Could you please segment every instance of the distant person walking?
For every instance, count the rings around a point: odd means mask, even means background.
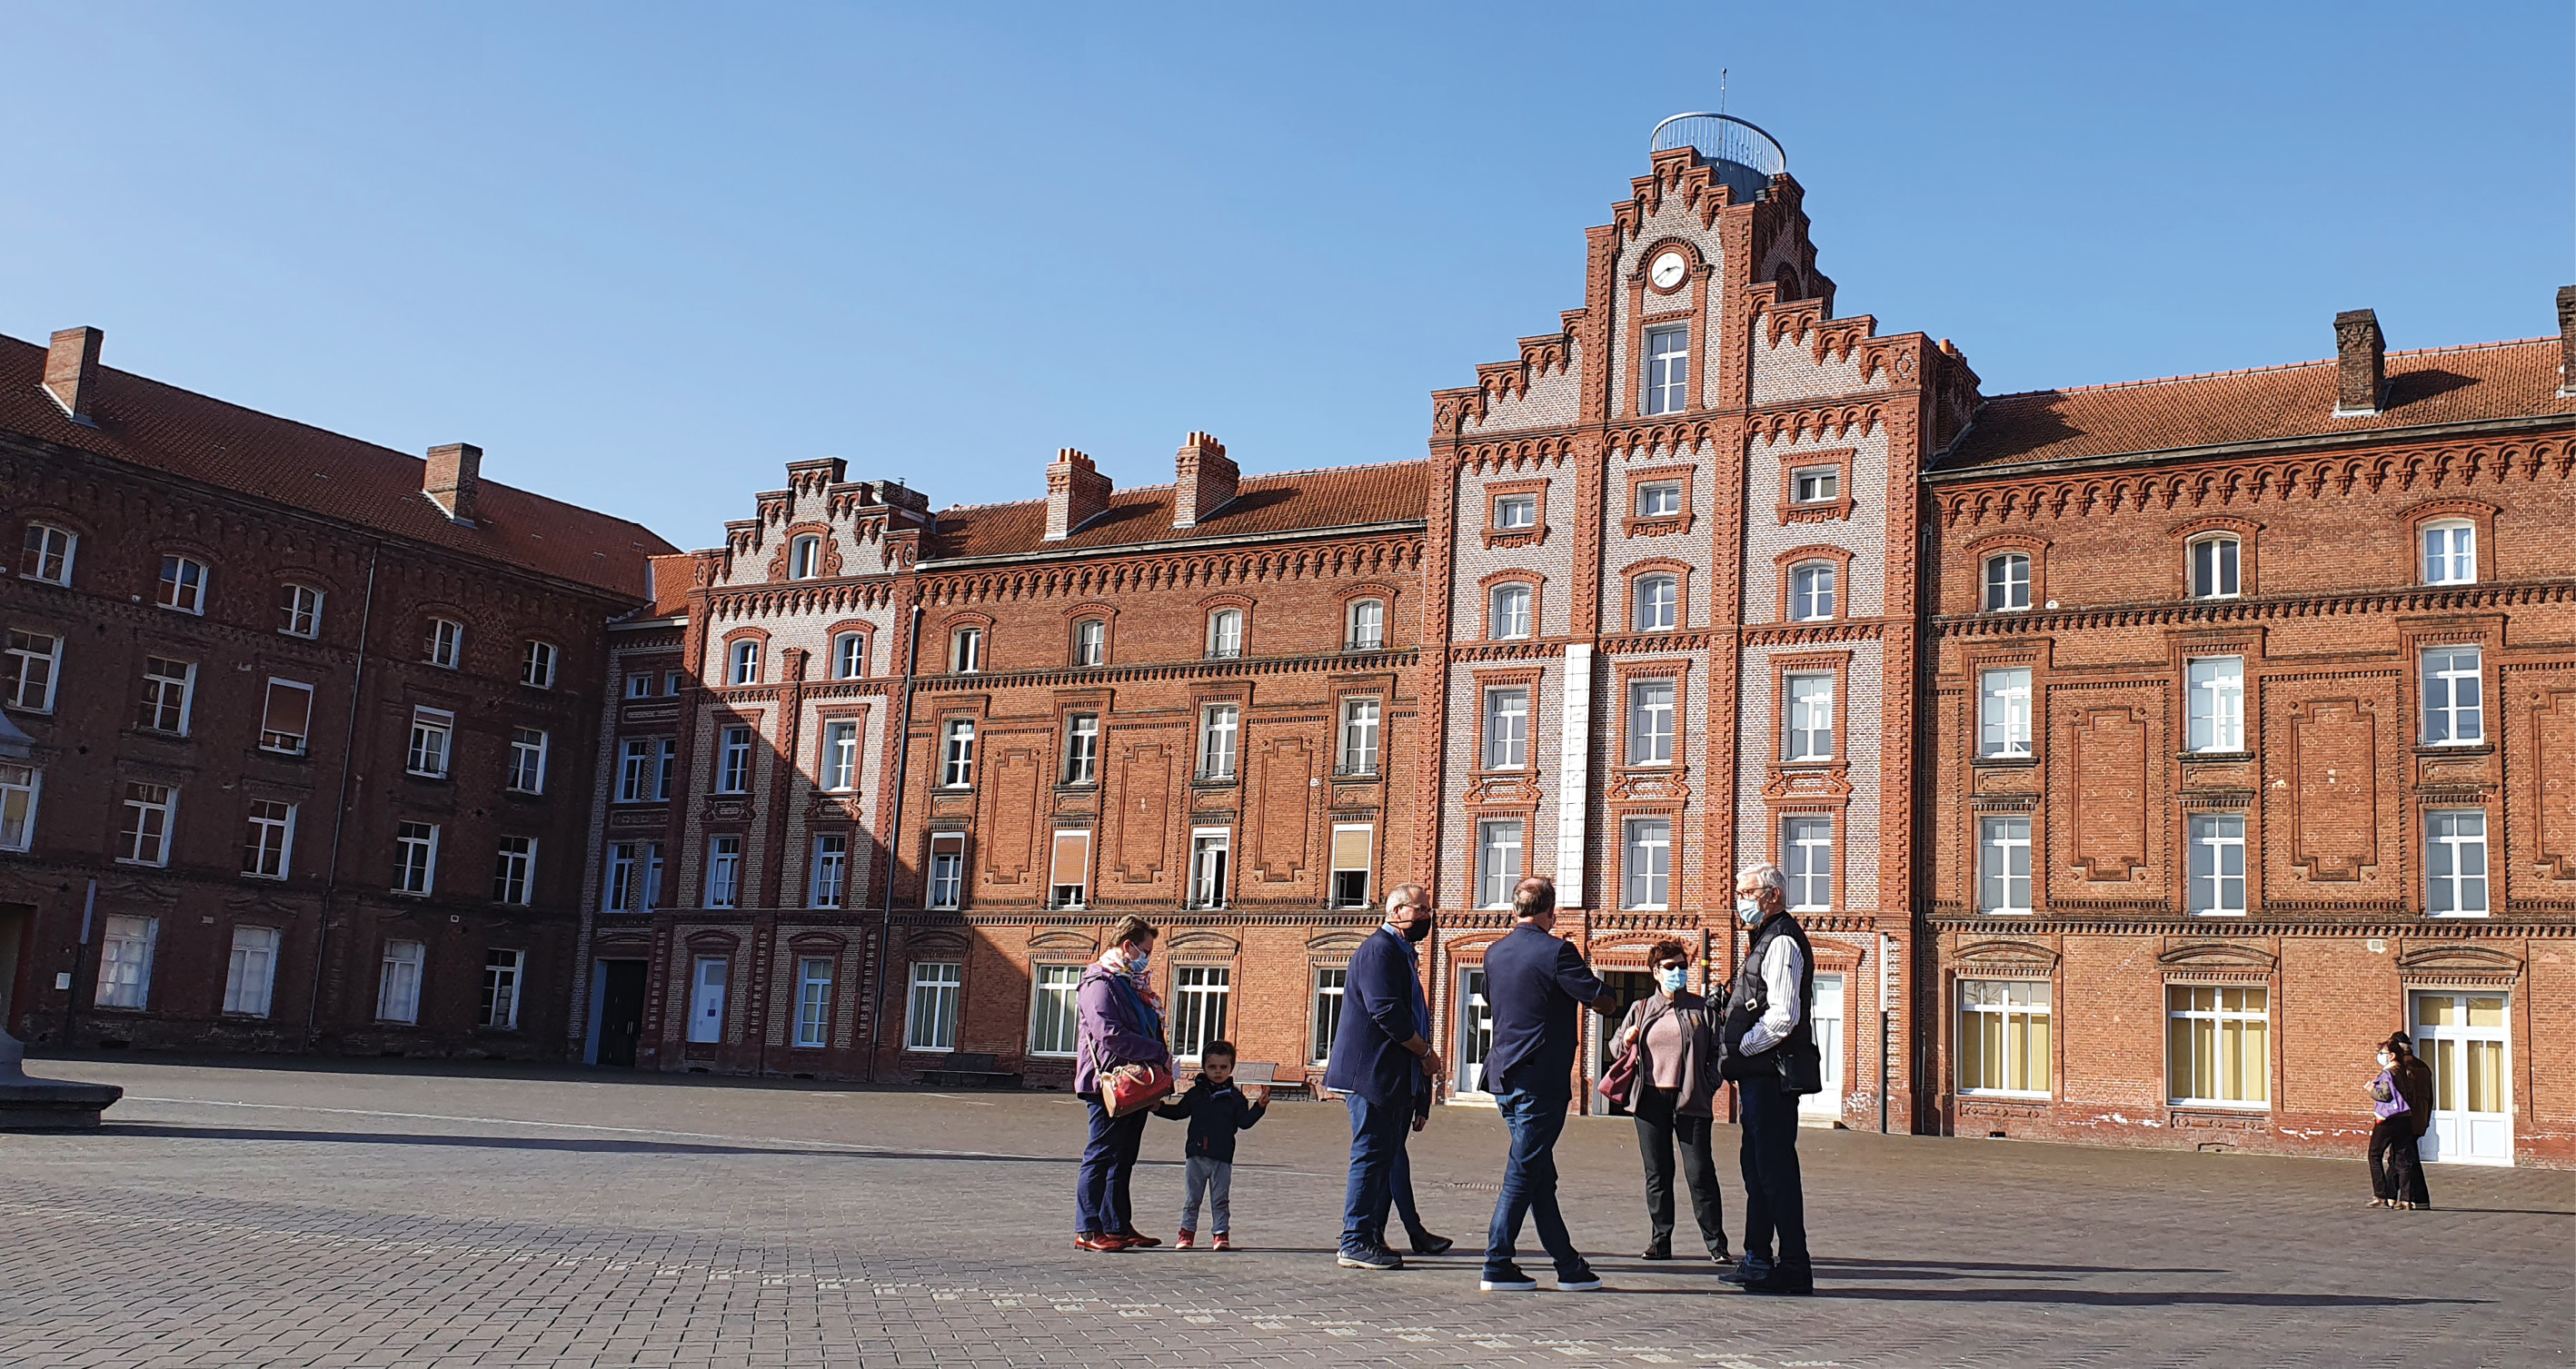
[[[1812,1294],[1813,1278],[1804,1219],[1802,1186],[1796,1150],[1799,1096],[1820,1090],[1821,1059],[1813,1039],[1811,1012],[1814,996],[1812,951],[1803,928],[1787,912],[1784,872],[1765,861],[1743,869],[1736,882],[1736,914],[1752,937],[1727,1005],[1721,1032],[1721,1073],[1736,1083],[1741,1118],[1741,1164],[1747,1206],[1744,1263],[1721,1278],[1756,1294]]]
[[[1114,929],[1109,947],[1080,974],[1077,990],[1078,1036],[1074,1091],[1088,1104],[1090,1131],[1077,1175],[1077,1248],[1107,1253],[1161,1243],[1135,1229],[1130,1185],[1150,1107],[1112,1118],[1103,1096],[1101,1075],[1123,1065],[1170,1066],[1170,1053],[1163,1036],[1162,1015],[1148,978],[1157,928],[1131,915]]]
[[[1572,1243],[1559,1207],[1554,1149],[1573,1097],[1571,1078],[1579,1036],[1577,1007],[1602,1003],[1606,987],[1571,944],[1555,937],[1556,893],[1552,880],[1535,876],[1521,881],[1514,893],[1515,927],[1486,951],[1484,967],[1493,1032],[1483,1077],[1511,1134],[1506,1166],[1490,1229],[1480,1290],[1526,1292],[1539,1285],[1515,1264],[1517,1239],[1525,1216],[1534,1220],[1539,1240],[1555,1265],[1558,1287],[1565,1291],[1598,1291],[1601,1281]]]
[[[1734,1263],[1723,1224],[1722,1201],[1712,1153],[1713,1101],[1717,1086],[1717,1027],[1705,998],[1687,988],[1690,951],[1681,941],[1669,939],[1654,944],[1647,956],[1656,991],[1632,1005],[1617,1035],[1622,1047],[1638,1053],[1633,1113],[1644,1170],[1651,1234],[1644,1260],[1670,1260],[1675,1223],[1674,1172],[1677,1146],[1697,1225],[1709,1258],[1722,1265]]]
[[[2431,1070],[2411,1050],[2411,1038],[2401,1030],[2391,1035],[2376,1055],[2381,1072],[2367,1088],[2376,1119],[2369,1141],[2368,1155],[2374,1194],[2372,1206],[2406,1210],[2429,1209],[2430,1205],[2419,1142],[2429,1127],[2433,1105]]]
[[[1385,1230],[1399,1167],[1410,1177],[1404,1154],[1408,1130],[1415,1125],[1417,1097],[1445,1075],[1445,1064],[1428,1040],[1429,1012],[1418,969],[1418,945],[1433,929],[1434,916],[1428,891],[1419,884],[1404,884],[1390,893],[1384,925],[1355,948],[1346,972],[1342,1012],[1324,1076],[1326,1086],[1345,1095],[1352,1136],[1344,1224],[1336,1259],[1341,1267],[1377,1270],[1402,1269],[1403,1261],[1385,1242]]]

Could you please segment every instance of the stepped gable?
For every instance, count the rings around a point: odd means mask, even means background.
[[[2375,414],[2337,417],[2338,363],[2334,358],[2274,367],[1998,396],[1979,407],[1972,428],[1934,464],[1941,471],[2159,452],[2267,440],[2335,437],[2378,430],[2556,414],[2576,415],[2576,396],[2559,396],[2561,343],[2554,337],[2386,354],[2388,392]]]
[[[1122,547],[1330,530],[1425,519],[1432,472],[1427,460],[1322,469],[1243,478],[1233,499],[1189,528],[1174,528],[1175,487],[1169,485],[1118,490],[1110,495],[1106,510],[1054,541],[1046,541],[1047,500],[947,508],[936,513],[937,534],[924,559],[940,560],[1065,550],[1114,551]]]
[[[413,540],[640,599],[653,594],[647,559],[677,549],[643,526],[486,479],[478,481],[473,526],[457,524],[423,492],[425,462],[421,458],[211,398],[114,368],[98,366],[92,425],[75,421],[41,389],[48,353],[46,346],[0,335],[0,429]]]

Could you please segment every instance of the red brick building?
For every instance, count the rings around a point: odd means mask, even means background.
[[[0,585],[0,709],[33,744],[26,762],[0,760],[0,1021],[23,1040],[61,1045],[552,1057],[564,1033],[608,621],[649,597],[647,557],[670,548],[643,528],[483,479],[475,447],[438,447],[423,461],[100,365],[98,332],[75,328],[42,346],[0,338],[0,528],[13,560]]]

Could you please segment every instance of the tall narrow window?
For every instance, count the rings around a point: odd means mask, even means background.
[[[1240,609],[1219,609],[1209,616],[1207,628],[1206,656],[1212,659],[1230,659],[1242,656],[1244,644],[1245,615]]]
[[[1327,1062],[1336,1039],[1347,992],[1347,966],[1319,968],[1315,971],[1311,1012],[1312,1028],[1310,1048],[1310,1064],[1321,1064]]]
[[[1068,717],[1066,743],[1062,780],[1066,785],[1090,785],[1096,783],[1100,738],[1100,722],[1098,714],[1078,713]]]
[[[1651,415],[1679,413],[1687,406],[1689,344],[1687,326],[1650,329],[1646,336],[1648,360],[1645,376],[1644,413]]]
[[[925,1052],[949,1052],[955,1049],[962,984],[962,964],[955,962],[924,962],[911,965],[907,1023],[906,1050]]]
[[[815,836],[809,884],[809,906],[816,908],[838,908],[844,906],[849,840],[846,834],[828,833]]]
[[[18,762],[0,761],[0,850],[23,851],[31,849],[35,830],[42,775],[40,768]]]
[[[637,889],[638,844],[633,842],[619,842],[609,845],[603,893],[603,911],[625,911],[634,908]]]
[[[2032,911],[2031,858],[2031,825],[2029,817],[1988,817],[1980,820],[1980,912],[1991,914],[2026,914]]]
[[[161,607],[192,614],[203,614],[207,569],[202,563],[188,557],[177,555],[164,555],[158,588],[157,601]]]
[[[1490,636],[1496,640],[1523,639],[1532,636],[1532,591],[1529,586],[1520,584],[1504,584],[1494,588],[1491,595]]]
[[[1984,608],[1988,611],[2005,611],[2026,610],[2031,606],[2031,558],[2016,552],[1989,556],[1984,563]]]
[[[2427,585],[2473,584],[2477,578],[2474,524],[2464,520],[2439,520],[2422,525],[2422,580]]]
[[[820,1048],[828,1045],[833,982],[833,961],[823,957],[806,957],[799,960],[796,1026],[793,1045],[799,1048]]]
[[[2029,757],[2032,753],[2032,687],[2029,667],[1988,669],[1981,673],[1980,756],[1990,758]]]
[[[794,579],[810,579],[820,574],[822,563],[822,542],[818,535],[801,535],[791,542],[789,562],[789,576]]]
[[[1173,1053],[1179,1059],[1199,1059],[1208,1043],[1226,1038],[1231,994],[1231,972],[1229,967],[1207,966],[1181,966],[1174,972]]]
[[[835,720],[824,724],[822,744],[822,776],[824,789],[837,792],[855,791],[858,774],[858,724],[856,720]]]
[[[1623,825],[1623,906],[1632,909],[1662,909],[1667,906],[1671,871],[1670,822],[1668,818],[1639,818],[1626,820]]]
[[[706,907],[720,909],[737,907],[741,875],[742,839],[739,835],[716,835],[709,839],[706,884]]]
[[[1374,698],[1353,698],[1345,701],[1343,706],[1338,773],[1350,776],[1374,775],[1378,772],[1380,735],[1380,701]]]
[[[535,795],[544,793],[549,749],[549,734],[541,729],[518,727],[512,730],[510,766],[506,783],[508,789],[519,793]]]
[[[723,728],[720,737],[716,792],[726,794],[743,794],[749,792],[751,778],[753,727],[737,725]]]
[[[952,638],[951,653],[951,673],[968,674],[981,672],[983,668],[984,632],[982,628],[969,626],[957,629]]]
[[[675,780],[677,747],[676,737],[664,737],[659,740],[653,788],[650,797],[657,801],[669,800]]]
[[[324,591],[302,584],[288,583],[281,586],[279,599],[280,633],[309,639],[319,636]]]
[[[1239,725],[1238,708],[1231,704],[1218,704],[1207,707],[1202,720],[1197,776],[1203,780],[1230,780],[1235,776]]]
[[[2190,908],[2197,915],[2244,915],[2246,909],[2245,834],[2242,814],[2195,814],[2188,819]]]
[[[2244,719],[2244,660],[2240,656],[2192,658],[2186,662],[2186,682],[2189,701],[2188,746],[2194,752],[2237,752],[2245,750]]]
[[[460,668],[463,625],[455,621],[441,618],[433,618],[429,624],[424,658],[431,665],[453,670]]]
[[[2471,745],[2484,741],[2482,713],[2481,647],[2469,645],[2440,647],[2426,650],[2422,658],[2423,740],[2430,745]]]
[[[195,663],[148,656],[145,661],[142,691],[135,724],[140,729],[184,736],[188,733],[196,667]]]
[[[1787,868],[1788,896],[1793,911],[1827,911],[1833,907],[1833,845],[1832,820],[1826,817],[1791,817],[1783,821],[1782,850]]]
[[[141,1010],[147,1005],[159,920],[156,916],[109,915],[105,918],[94,1001],[97,1007]]]
[[[1959,1084],[1963,1092],[2047,1095],[2052,1077],[2051,1028],[2052,986],[2045,982],[1960,980],[1959,986]]]
[[[949,788],[964,788],[972,785],[975,738],[975,727],[973,721],[960,719],[949,722],[946,729],[942,768],[942,785]]]
[[[1668,765],[1673,761],[1675,741],[1675,681],[1667,678],[1631,681],[1628,691],[1628,727],[1626,764],[1633,766]]]
[[[270,1014],[277,957],[282,936],[277,928],[238,925],[234,930],[228,965],[223,1011],[228,1014],[265,1018]]]
[[[757,684],[761,678],[761,643],[756,639],[745,639],[734,642],[729,649],[727,683],[737,686]]]
[[[934,909],[958,909],[962,904],[965,845],[965,838],[962,832],[932,835],[927,906]]]
[[[1090,833],[1086,830],[1057,830],[1053,834],[1050,868],[1050,907],[1060,909],[1086,907],[1090,858]]]
[[[408,773],[431,778],[445,778],[449,772],[454,720],[453,714],[445,710],[417,707],[414,711],[406,754]]]
[[[297,805],[285,801],[253,799],[247,805],[242,873],[250,877],[281,880],[288,877]]]
[[[0,701],[9,708],[32,712],[51,712],[61,660],[62,640],[56,636],[11,630],[6,634],[5,679],[5,692],[0,692]]]
[[[2193,598],[2214,598],[2235,597],[2239,592],[2239,539],[2232,537],[2211,537],[2190,544]]]
[[[417,1024],[425,947],[418,941],[390,940],[386,943],[381,963],[377,1018],[382,1021],[410,1024]]]
[[[2259,1105],[2268,1101],[2268,989],[2259,987],[2168,985],[2168,1080],[2171,1100],[2175,1103]]]
[[[1074,624],[1074,665],[1081,667],[1098,667],[1105,663],[1106,623],[1099,619],[1084,619]]]
[[[540,689],[551,689],[555,680],[557,656],[556,648],[549,642],[530,640],[523,647],[521,683],[527,686]]]
[[[267,681],[259,746],[263,749],[290,755],[302,755],[307,751],[314,691],[310,684],[272,678]]]
[[[518,949],[487,949],[480,1007],[480,1025],[488,1029],[513,1030],[517,1029],[521,990],[521,982],[525,966],[525,952]]]
[[[1529,691],[1524,687],[1488,689],[1485,693],[1484,744],[1484,768],[1491,770],[1524,768],[1528,763]]]
[[[1789,675],[1785,680],[1788,697],[1784,759],[1793,762],[1829,761],[1835,753],[1835,704],[1834,699],[1835,677],[1832,673],[1805,673]]]
[[[66,587],[70,582],[77,535],[66,529],[46,524],[30,522],[24,530],[20,575]]]
[[[1223,828],[1200,828],[1193,831],[1191,858],[1190,906],[1198,908],[1222,908],[1227,903],[1230,832]]]
[[[1639,578],[1635,586],[1635,600],[1632,621],[1634,631],[1665,631],[1677,629],[1679,623],[1679,591],[1677,577],[1662,575],[1651,575]]]
[[[729,982],[729,959],[721,956],[698,956],[693,959],[691,980],[689,1022],[686,1037],[690,1043],[709,1044],[723,1042],[726,1023],[726,1001]]]
[[[2426,815],[2426,862],[2428,877],[2427,912],[2437,916],[2483,916],[2489,912],[2486,816],[2483,810],[2430,810]]]
[[[177,791],[173,786],[129,781],[125,786],[117,860],[122,863],[158,866],[167,865]]]
[[[630,803],[649,801],[654,795],[654,739],[639,738],[625,740],[621,746],[616,795],[618,802]]]
[[[1514,891],[1522,875],[1523,824],[1517,820],[1490,820],[1478,823],[1478,906],[1489,908],[1511,906]]]
[[[1366,824],[1338,824],[1333,827],[1331,838],[1331,904],[1337,908],[1364,908],[1370,906],[1374,829]]]
[[[503,905],[524,906],[532,901],[537,839],[518,836],[504,836],[498,839],[492,889],[492,902]]]
[[[1789,620],[1794,621],[1825,621],[1835,617],[1837,571],[1833,563],[1808,561],[1792,568],[1789,583],[1790,593]]]
[[[1033,1056],[1070,1057],[1077,1051],[1079,1018],[1077,998],[1081,967],[1072,965],[1041,965],[1035,966],[1029,1050]]]
[[[1354,601],[1349,608],[1345,650],[1370,651],[1382,649],[1385,644],[1385,601],[1371,598]]]
[[[392,887],[394,892],[426,897],[434,892],[434,886],[440,828],[437,824],[404,821],[397,824],[397,863]]]
[[[832,673],[834,678],[847,679],[863,677],[867,672],[867,640],[864,634],[853,631],[836,634],[832,640]]]

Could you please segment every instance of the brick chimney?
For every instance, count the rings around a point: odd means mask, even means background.
[[[1064,448],[1047,469],[1048,489],[1048,517],[1044,541],[1060,540],[1106,510],[1112,489],[1111,479],[1097,471],[1091,458],[1076,449]]]
[[[2385,341],[2373,309],[2343,311],[2334,318],[2338,349],[2338,391],[2334,413],[2338,416],[2377,415],[2385,383]]]
[[[1239,479],[1239,468],[1226,456],[1223,444],[1204,432],[1191,431],[1177,453],[1173,528],[1180,529],[1192,528],[1205,517],[1212,516],[1235,498]]]
[[[431,448],[427,454],[423,490],[455,522],[469,524],[475,522],[475,506],[482,449],[470,444],[447,444]]]
[[[96,328],[81,327],[56,331],[51,338],[43,379],[44,389],[73,419],[86,424],[93,423],[103,333]]]
[[[2558,392],[2562,396],[2576,395],[2576,284],[2559,288],[2556,298],[2562,353],[2561,378]]]

